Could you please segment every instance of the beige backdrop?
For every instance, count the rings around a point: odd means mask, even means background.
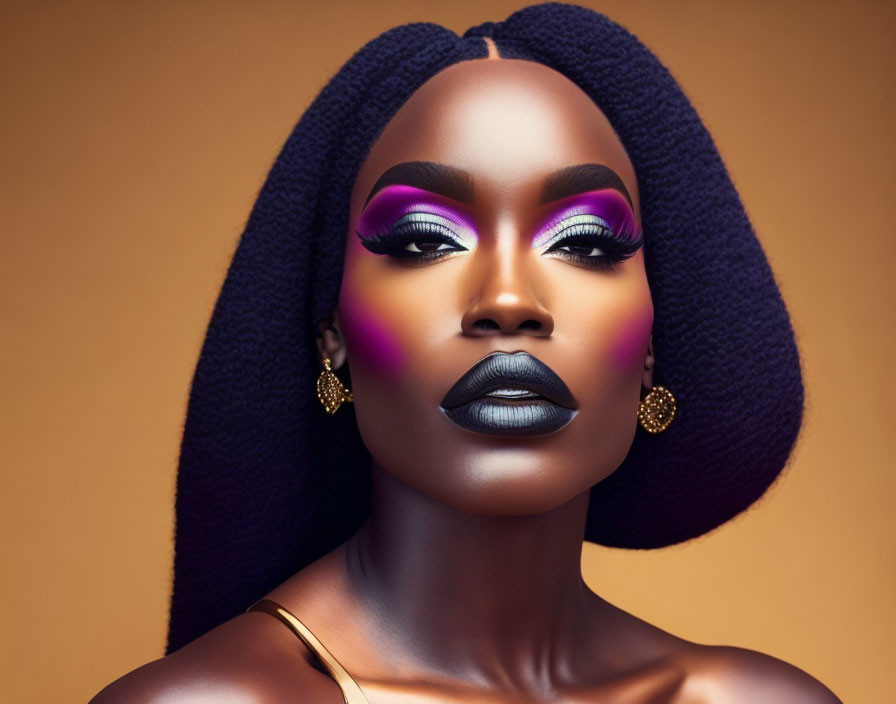
[[[314,7],[295,2],[22,2],[0,8],[2,103],[0,111],[0,321],[2,325],[0,455],[4,479],[0,510],[3,553],[0,700],[20,702],[83,702],[105,683],[163,652],[170,578],[175,468],[188,388],[210,313],[242,225],[280,145],[314,95],[351,53],[382,30],[407,21],[432,20],[460,32],[475,23],[504,18],[524,3],[494,0],[367,3],[330,0]],[[625,25],[651,47],[679,79],[717,141],[781,283],[804,355],[808,400],[805,428],[789,471],[757,507],[710,535],[679,547],[640,554],[586,546],[584,567],[589,584],[609,600],[688,639],[756,648],[794,663],[828,683],[846,702],[892,701],[896,650],[896,525],[889,512],[896,497],[892,392],[894,213],[894,11],[882,2],[682,2],[609,0],[586,3]]]

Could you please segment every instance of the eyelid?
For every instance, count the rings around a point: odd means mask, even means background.
[[[532,243],[533,248],[543,248],[547,249],[554,244],[564,239],[569,236],[564,234],[569,229],[578,225],[596,225],[605,230],[609,233],[613,232],[611,227],[603,218],[588,212],[581,212],[579,213],[571,214],[561,220],[555,225],[540,233],[536,236]],[[607,235],[616,238],[613,234]]]
[[[390,232],[394,232],[403,225],[414,223],[425,223],[444,227],[449,232],[441,232],[440,234],[444,235],[455,241],[458,246],[467,249],[466,245],[461,237],[456,233],[457,224],[450,219],[436,213],[414,210],[403,215],[394,222],[389,229]],[[426,236],[422,234],[417,236],[421,239]]]
[[[469,250],[468,244],[475,247],[475,237],[472,244],[458,234],[458,227],[451,218],[428,212],[413,211],[404,214],[394,221],[385,221],[381,231],[364,233],[356,231],[363,247],[372,253],[381,256],[385,255],[408,264],[421,264]],[[438,243],[438,249],[421,251],[418,247],[410,249],[412,245],[425,243]],[[444,250],[443,245],[448,245]]]
[[[386,221],[378,231],[356,232],[364,248],[376,255],[387,255],[393,258],[406,259],[416,258],[408,247],[414,243],[440,243],[440,257],[455,253],[468,251],[476,245],[476,237],[464,238],[458,230],[462,230],[450,218],[427,212],[413,211],[402,215],[395,221]],[[435,259],[433,250],[420,257],[421,261]],[[441,249],[441,245],[447,245],[452,249],[446,250]]]
[[[356,230],[365,234],[381,234],[388,231],[399,218],[411,212],[426,212],[443,217],[452,223],[452,229],[460,235],[469,234],[469,238],[474,241],[478,238],[472,211],[470,208],[438,194],[414,187],[403,185],[390,185],[379,191],[363,208],[358,219]]]
[[[531,246],[540,246],[565,220],[576,215],[589,214],[600,218],[608,227],[608,235],[622,241],[635,241],[640,235],[640,229],[636,221],[634,213],[629,203],[620,192],[612,188],[607,188],[573,195],[550,204],[550,213],[536,226]]]

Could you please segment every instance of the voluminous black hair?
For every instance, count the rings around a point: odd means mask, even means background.
[[[337,307],[350,195],[360,164],[391,117],[423,83],[450,64],[487,57],[486,36],[493,38],[502,57],[537,61],[565,75],[587,93],[610,120],[634,166],[640,188],[646,271],[654,302],[655,382],[673,390],[679,410],[669,430],[657,436],[639,432],[625,461],[616,472],[593,488],[585,538],[611,547],[656,548],[700,536],[743,510],[761,496],[785,465],[799,430],[804,402],[799,358],[787,311],[761,248],[709,133],[669,72],[634,36],[602,15],[577,6],[553,3],[526,7],[502,22],[482,24],[460,36],[434,23],[409,24],[385,32],[358,51],[328,83],[301,118],[278,157],[251,212],[218,298],[192,384],[177,477],[175,571],[168,640],[169,653],[243,610],[289,576],[350,537],[369,512],[369,455],[362,443],[350,404],[327,416],[315,396],[315,379],[320,369],[315,343],[316,323],[329,317]]]

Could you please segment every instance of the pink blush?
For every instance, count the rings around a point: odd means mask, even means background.
[[[628,371],[634,368],[643,366],[653,320],[653,312],[652,307],[646,311],[628,320],[616,336],[611,349],[613,361],[620,369]]]
[[[346,339],[346,346],[352,350],[356,359],[364,366],[386,375],[397,376],[403,367],[404,356],[396,338],[386,325],[375,316],[352,290],[344,287],[340,297],[339,310],[342,331]]]

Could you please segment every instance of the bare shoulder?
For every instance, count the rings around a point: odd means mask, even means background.
[[[802,670],[780,659],[755,651],[737,647],[704,645],[691,642],[669,633],[610,604],[603,602],[602,618],[605,625],[610,624],[617,634],[623,634],[613,642],[613,654],[616,659],[627,654],[629,668],[636,672],[650,664],[671,667],[681,674],[677,701],[683,704],[778,704],[840,704],[840,700],[823,684]]]
[[[802,670],[782,660],[754,651],[737,647],[690,645],[680,652],[681,658],[689,674],[686,701],[711,702],[719,704],[751,704],[756,702],[798,704],[842,704],[836,696],[820,682]]]
[[[144,665],[108,685],[91,700],[91,704],[169,704],[173,702],[192,704],[227,701],[249,704],[264,704],[294,700],[299,693],[302,700],[336,704],[344,701],[337,684],[320,670],[314,658],[297,638],[272,617],[262,613],[247,613],[230,620],[172,654]]]

